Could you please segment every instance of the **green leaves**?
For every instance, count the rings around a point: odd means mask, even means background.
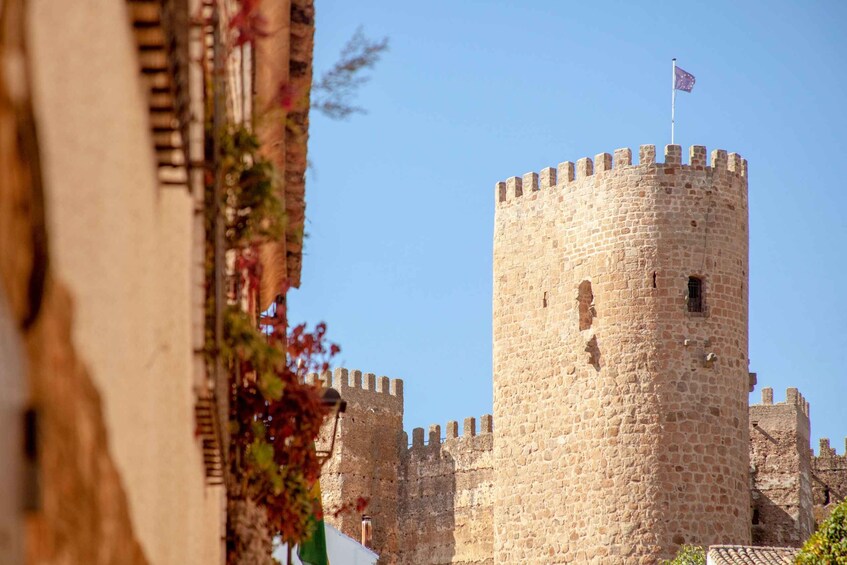
[[[259,151],[260,143],[255,133],[240,125],[229,129],[221,141],[222,160],[226,195],[225,200],[227,208],[226,221],[226,237],[229,248],[244,248],[257,241],[269,239],[278,239],[284,232],[286,222],[284,208],[280,198],[282,182],[273,164],[262,156]]]
[[[847,500],[837,505],[826,519],[804,545],[796,561],[797,565],[847,565]]]
[[[706,556],[705,549],[701,547],[690,545],[682,545],[673,560],[666,560],[662,562],[662,565],[706,565]]]

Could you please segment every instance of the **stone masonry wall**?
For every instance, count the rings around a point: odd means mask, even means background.
[[[401,532],[400,561],[403,565],[440,564],[489,565],[493,563],[493,515],[492,416],[486,415],[481,418],[480,435],[476,434],[476,422],[474,418],[465,419],[462,437],[458,436],[458,422],[452,421],[447,424],[446,437],[442,442],[440,425],[430,426],[428,443],[424,445],[424,430],[420,428],[413,429],[413,442],[404,459],[399,528]]]
[[[320,378],[324,383],[336,389],[347,403],[347,410],[339,418],[333,455],[322,470],[321,485],[326,520],[345,534],[357,540],[361,538],[361,514],[353,510],[334,515],[340,508],[354,504],[359,497],[368,498],[369,504],[365,512],[372,517],[373,533],[373,549],[381,556],[381,565],[397,563],[398,539],[398,518],[401,460],[405,445],[402,423],[403,411],[403,380],[375,376],[371,373],[363,374],[359,370],[336,369],[333,375],[325,374]],[[317,448],[329,447],[328,425]]]
[[[755,545],[800,547],[813,531],[812,494],[810,481],[811,463],[809,444],[810,439],[809,404],[795,388],[788,388],[785,402],[773,404],[773,389],[762,388],[762,404],[750,405],[750,450],[752,497],[752,541]]]
[[[544,170],[496,184],[495,201],[493,333],[495,442],[494,561],[498,563],[643,563],[671,557],[680,544],[748,544],[750,539],[748,473],[748,260],[747,165],[741,156],[716,149],[707,163],[705,147],[691,147],[689,164],[682,164],[680,146],[667,146],[664,163],[657,162],[654,146],[641,146],[639,165],[633,165],[629,148]],[[688,281],[700,276],[705,294],[703,313],[688,312]]]
[[[813,504],[815,521],[819,523],[825,519],[834,506],[847,498],[847,440],[845,440],[845,449],[844,454],[838,455],[835,449],[830,447],[830,442],[828,438],[824,438],[820,440],[819,456],[811,456],[812,480],[812,488]]]
[[[493,564],[493,468],[492,453],[493,441],[492,416],[483,415],[478,435],[475,418],[465,419],[463,435],[458,435],[458,422],[448,422],[444,440],[439,426],[430,427],[429,442],[425,444],[423,428],[414,429],[411,448],[403,429],[403,382],[355,370],[337,369],[334,374],[312,375],[308,378],[336,388],[348,404],[338,423],[333,454],[322,471],[321,482],[325,519],[349,537],[361,539],[361,513],[350,508],[360,496],[369,501],[365,512],[372,520],[372,547],[380,556],[380,565],[466,564]],[[328,448],[330,441],[331,424],[327,424],[318,443],[318,449]]]

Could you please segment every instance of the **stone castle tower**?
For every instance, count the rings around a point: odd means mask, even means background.
[[[372,547],[380,554],[380,565],[488,565],[584,563],[620,564],[653,563],[672,556],[680,545],[741,544],[799,546],[833,505],[847,497],[847,455],[838,455],[824,440],[818,458],[810,451],[809,405],[797,389],[787,389],[784,402],[774,402],[772,388],[762,388],[762,404],[747,406],[755,375],[748,372],[748,246],[747,163],[736,154],[693,147],[684,165],[679,146],[670,145],[659,163],[653,146],[641,146],[638,165],[627,148],[496,184],[494,250],[494,414],[458,421],[413,430],[410,439],[403,430],[403,382],[347,369],[309,377],[336,388],[349,404],[338,423],[333,454],[321,477],[327,519],[350,537],[360,538],[363,518],[356,512],[332,513],[361,497],[367,498]]]
[[[738,155],[715,150],[708,163],[705,147],[692,146],[688,164],[682,164],[680,146],[669,145],[662,162],[657,162],[654,146],[641,146],[639,163],[634,166],[629,148],[561,165],[496,184],[493,291],[494,422],[494,563],[637,563],[671,557],[680,544],[750,544],[748,394],[748,246],[747,163]]]

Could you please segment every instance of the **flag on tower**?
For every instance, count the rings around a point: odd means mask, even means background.
[[[695,83],[695,76],[689,73],[677,66],[674,67],[675,75],[675,84],[674,88],[677,90],[681,90],[687,92],[691,92]]]

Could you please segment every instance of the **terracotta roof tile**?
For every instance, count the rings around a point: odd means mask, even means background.
[[[760,547],[725,545],[709,546],[708,555],[708,565],[793,565],[799,549],[795,548],[775,547]]]

